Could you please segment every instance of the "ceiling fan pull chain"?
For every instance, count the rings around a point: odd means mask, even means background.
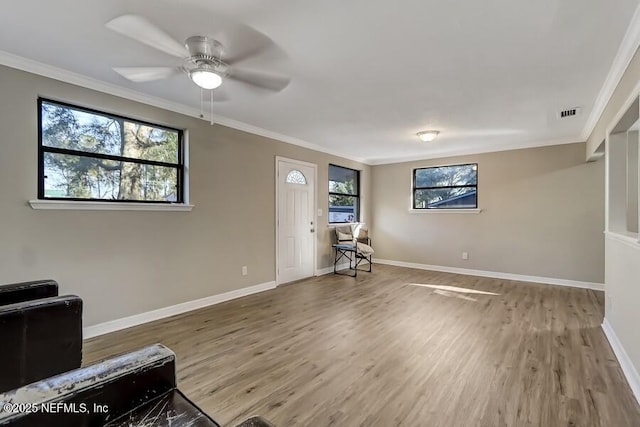
[[[201,87],[200,92],[200,117],[201,119],[204,118],[203,109],[204,111],[204,103],[203,94],[203,90]]]
[[[214,126],[214,89],[210,90],[210,115],[211,113],[210,120],[210,125]]]

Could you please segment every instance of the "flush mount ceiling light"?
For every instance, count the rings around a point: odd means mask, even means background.
[[[423,131],[416,134],[422,141],[427,142],[433,141],[438,135],[441,132],[434,130],[429,130],[427,131]]]
[[[222,84],[222,78],[219,74],[207,67],[200,67],[190,71],[189,76],[194,83],[200,87],[204,89],[214,89],[218,87]]]

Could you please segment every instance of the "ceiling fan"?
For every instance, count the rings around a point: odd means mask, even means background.
[[[210,37],[199,35],[188,37],[184,44],[179,43],[164,31],[140,15],[123,15],[105,23],[107,28],[156,49],[183,60],[182,66],[140,67],[118,67],[112,68],[119,74],[132,82],[145,82],[163,79],[185,72],[192,81],[202,89],[216,89],[228,78],[251,86],[276,92],[280,92],[288,86],[291,78],[238,68],[238,63],[275,47],[273,41],[263,34],[244,26],[244,34],[240,33],[236,45],[239,50],[234,57],[227,53],[222,43]]]

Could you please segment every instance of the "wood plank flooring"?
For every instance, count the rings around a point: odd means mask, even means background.
[[[219,422],[230,427],[256,413],[281,426],[544,426],[591,426],[614,427],[640,426],[640,410],[600,327],[603,315],[603,293],[587,290],[376,265],[373,273],[360,273],[356,279],[328,274],[182,315],[85,341],[85,364],[158,341],[176,351],[179,388]],[[412,285],[435,285],[439,288]]]

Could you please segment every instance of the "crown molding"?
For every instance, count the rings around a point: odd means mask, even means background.
[[[139,92],[134,90],[96,79],[64,69],[56,67],[13,54],[5,51],[0,51],[0,64],[12,68],[82,87],[160,108],[196,118],[200,118],[200,112],[198,109]]]
[[[220,125],[331,155],[340,157],[368,165],[379,165],[457,156],[478,154],[538,147],[573,143],[585,141],[589,137],[640,43],[640,6],[638,6],[611,68],[601,89],[595,104],[581,134],[577,136],[550,140],[489,146],[467,149],[444,150],[435,152],[396,157],[378,158],[355,157],[337,150],[330,150],[323,146],[219,115],[214,116],[215,123]],[[5,51],[0,51],[0,65],[6,66],[79,86],[199,119],[210,121],[212,117],[202,117],[199,109],[103,81],[16,55]]]
[[[488,146],[477,147],[477,148],[445,150],[392,158],[384,158],[386,159],[376,158],[368,159],[367,163],[372,166],[379,165],[409,162],[414,161],[451,157],[470,155],[532,148],[559,145],[578,143],[585,142],[578,136],[540,141],[533,141],[521,143],[516,143]]]
[[[604,111],[625,72],[637,50],[640,45],[640,5],[638,5],[633,16],[607,76],[597,98],[581,134],[581,139],[586,140],[590,137],[597,123]]]
[[[12,68],[71,84],[115,96],[203,120],[210,121],[211,117],[202,117],[199,109],[140,92],[111,83],[106,82],[64,69],[39,62],[4,51],[0,51],[0,64]],[[366,164],[366,159],[352,156],[333,150],[329,150],[319,145],[252,125],[215,114],[213,123],[242,131],[328,154]]]
[[[222,125],[239,130],[298,146],[323,153],[340,157],[357,162],[369,165],[369,164],[366,158],[356,157],[337,151],[328,149],[325,147],[293,137],[274,132],[239,121],[232,119],[216,116],[215,122]]]

